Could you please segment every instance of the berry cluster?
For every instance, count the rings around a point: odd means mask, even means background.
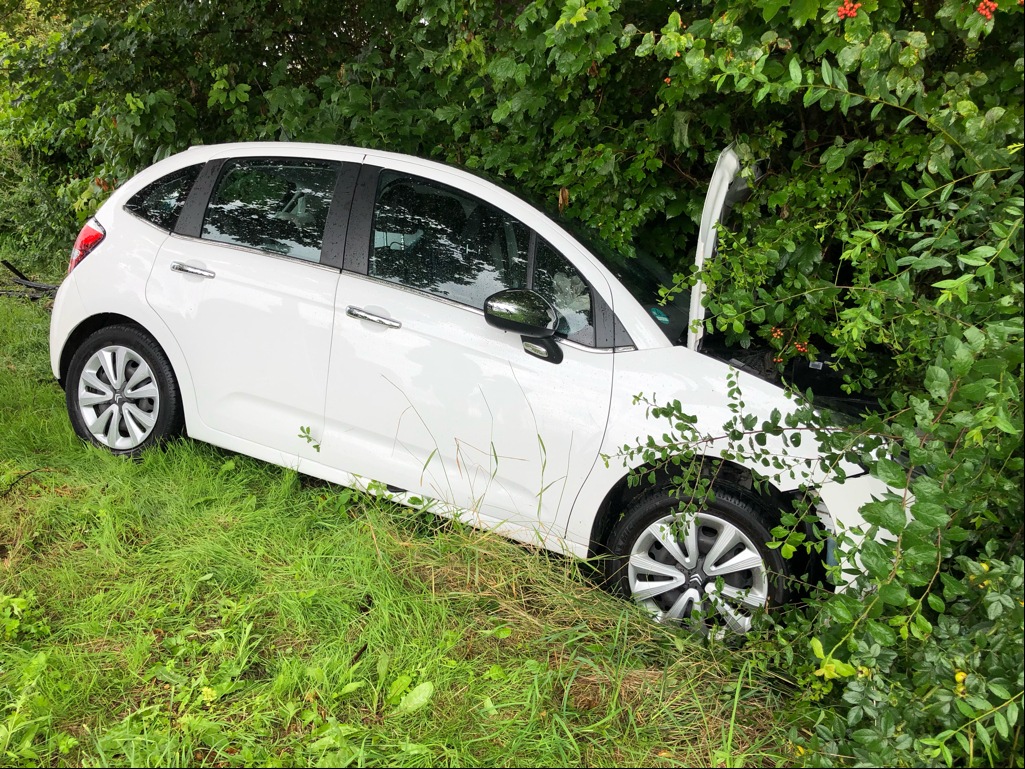
[[[793,347],[798,353],[805,354],[808,352],[809,348],[806,342],[797,341],[793,343]],[[784,329],[777,327],[773,327],[771,334],[772,340],[780,340],[784,337],[785,333]],[[783,360],[782,353],[773,358],[774,363],[781,363]],[[784,349],[787,348],[785,342],[783,345]]]
[[[844,0],[843,4],[837,8],[837,15],[840,19],[853,18],[857,16],[858,9],[862,7],[862,3],[852,3],[851,0]],[[983,3],[989,2],[991,0],[983,0]]]
[[[977,8],[977,12],[988,20],[992,20],[994,11],[997,10],[997,3],[992,0],[981,0]]]

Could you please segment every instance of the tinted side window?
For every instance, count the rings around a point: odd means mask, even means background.
[[[529,231],[523,224],[482,200],[445,186],[394,172],[383,172],[379,179],[368,270],[369,275],[440,296],[481,309],[487,297],[505,288],[519,288],[526,285]]]
[[[595,346],[595,337],[593,303],[590,288],[577,269],[558,252],[546,242],[537,238],[533,278],[531,287],[549,301],[560,314],[558,332],[573,341],[590,346]]]
[[[197,164],[173,172],[151,183],[131,197],[124,207],[128,211],[169,232],[173,230],[191,188],[203,167],[203,164]]]
[[[319,262],[324,230],[338,169],[337,162],[299,159],[247,159],[229,161],[223,168],[205,214],[201,237],[205,239],[262,250],[315,262]]]

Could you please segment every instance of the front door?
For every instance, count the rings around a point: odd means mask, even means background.
[[[535,529],[558,537],[555,521],[566,514],[596,459],[608,417],[614,355],[595,347],[593,288],[561,254],[520,221],[473,194],[464,184],[458,189],[407,171],[382,171],[377,179],[373,213],[364,228],[363,275],[345,271],[339,280],[321,461],[466,511],[491,526],[504,523],[502,532],[528,540]],[[528,354],[519,335],[498,330],[485,323],[482,308],[486,297],[505,288],[531,287],[546,297],[560,313],[562,362],[553,363]],[[354,221],[351,217],[345,265],[351,264]]]

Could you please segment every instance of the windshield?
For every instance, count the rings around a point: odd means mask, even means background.
[[[690,291],[686,290],[676,292],[663,303],[659,289],[673,285],[673,275],[651,255],[640,248],[635,247],[636,256],[630,257],[616,251],[592,232],[585,230],[576,222],[563,221],[559,222],[560,226],[569,231],[601,261],[651,316],[673,344],[685,344],[689,319]]]
[[[673,285],[673,275],[653,256],[634,244],[635,256],[627,256],[615,250],[601,239],[597,232],[579,222],[566,219],[545,202],[525,190],[511,187],[502,179],[475,169],[464,169],[504,189],[520,198],[545,215],[559,227],[569,232],[609,269],[621,283],[644,308],[673,344],[686,345],[689,316],[690,290],[686,289],[675,293],[663,303],[659,289]]]

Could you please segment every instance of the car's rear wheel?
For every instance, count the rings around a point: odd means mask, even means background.
[[[613,530],[607,543],[611,556],[607,566],[611,587],[645,607],[658,622],[696,624],[703,632],[725,629],[741,634],[750,631],[754,614],[766,608],[785,603],[790,597],[786,584],[789,564],[776,549],[769,548],[771,521],[770,512],[758,508],[730,489],[717,488],[714,499],[699,505],[684,505],[681,512],[681,499],[665,490],[651,492],[635,499]]]
[[[66,401],[70,418],[76,433],[83,439],[104,447],[116,454],[136,455],[145,449],[173,437],[181,431],[183,420],[178,386],[171,366],[160,346],[148,334],[133,326],[118,325],[101,329],[88,336],[72,357],[66,380]]]

